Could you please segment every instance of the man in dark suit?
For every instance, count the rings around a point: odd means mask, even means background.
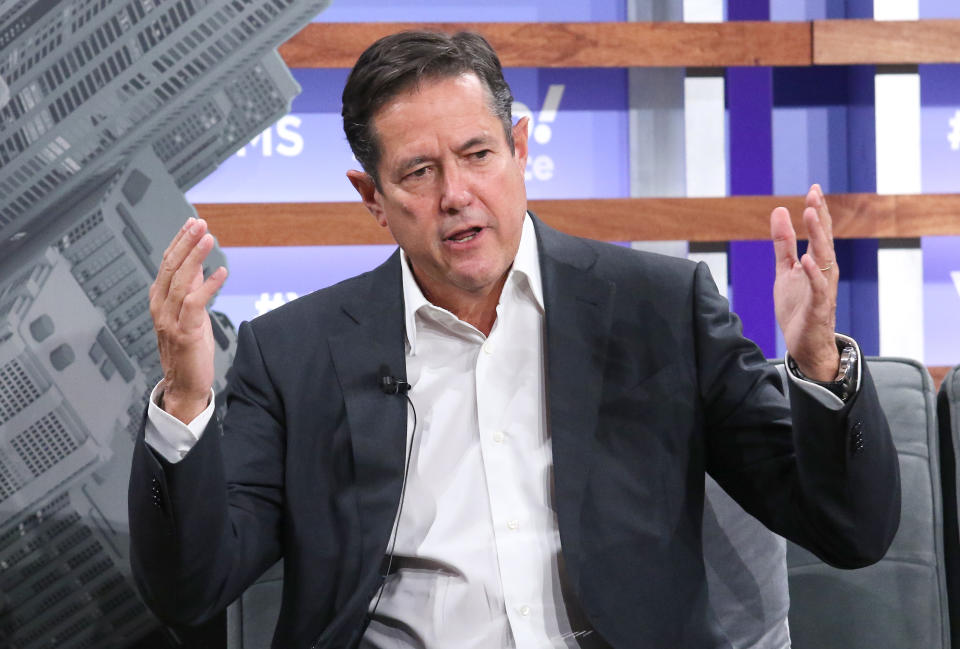
[[[511,123],[511,97],[494,53],[480,36],[407,33],[381,39],[361,56],[344,89],[344,129],[363,170],[347,172],[368,210],[395,238],[401,249],[376,270],[295,301],[241,327],[224,421],[211,416],[212,338],[204,306],[226,278],[222,268],[204,281],[200,264],[213,242],[202,221],[188,221],[167,250],[150,298],[166,376],[155,392],[131,473],[130,508],[133,568],[145,599],[163,619],[190,624],[215,615],[279,557],[285,560],[284,599],[273,647],[728,647],[708,609],[701,543],[705,470],[764,524],[840,567],[861,567],[882,557],[899,521],[899,479],[895,451],[870,378],[853,341],[833,333],[837,278],[829,212],[819,186],[811,188],[803,217],[811,238],[809,253],[797,258],[796,235],[783,207],[770,216],[777,257],[776,309],[788,348],[790,406],[779,377],[741,330],[704,266],[576,238],[554,231],[526,211],[527,122]]]

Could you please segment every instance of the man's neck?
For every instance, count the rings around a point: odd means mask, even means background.
[[[502,291],[508,272],[493,286],[485,292],[470,293],[459,291],[451,291],[447,294],[439,294],[428,287],[413,273],[416,280],[425,298],[434,305],[449,311],[461,320],[475,327],[485,335],[489,335],[496,320],[497,315],[496,308],[499,303]]]

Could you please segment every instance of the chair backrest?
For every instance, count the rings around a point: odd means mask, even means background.
[[[941,385],[937,406],[940,436],[941,472],[944,518],[944,546],[950,614],[950,618],[954,623],[951,628],[951,639],[954,647],[960,647],[960,525],[958,521],[960,517],[960,484],[957,479],[957,468],[960,457],[960,365],[947,373]]]
[[[784,539],[770,532],[732,500],[711,478],[707,477],[706,498],[704,517],[704,553],[708,579],[710,603],[723,631],[734,647],[756,649],[780,649],[791,646],[786,612],[789,606]],[[269,649],[279,612],[282,595],[283,565],[281,560],[268,570],[226,610],[227,649]]]
[[[227,649],[270,649],[272,639],[279,615],[282,596],[283,572],[283,562],[280,561],[269,569],[232,604],[227,608]]]
[[[712,479],[708,477],[704,518],[704,551],[710,594],[710,603],[723,631],[735,648],[780,649],[789,646],[789,632],[786,619],[789,602],[788,598],[784,540],[768,530],[736,504]],[[268,570],[226,610],[227,649],[269,649],[279,612],[282,595],[283,565],[282,560]]]
[[[706,476],[703,524],[703,551],[710,607],[722,631],[734,649],[785,649],[790,647],[790,634],[788,622],[789,600],[785,539],[773,533],[740,507],[713,479]]]
[[[942,528],[943,518],[938,437],[932,380],[924,367],[913,360],[881,358],[867,360],[899,454],[902,494],[900,528],[886,557],[875,565],[857,570],[841,570],[828,566],[799,546],[789,543],[787,552],[791,604],[789,621],[795,649],[901,649],[905,648],[950,649],[950,636]]]

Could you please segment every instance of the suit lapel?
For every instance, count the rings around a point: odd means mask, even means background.
[[[364,552],[366,556],[378,556],[384,553],[399,501],[406,448],[407,401],[402,395],[385,395],[378,386],[379,368],[386,364],[392,376],[405,378],[404,323],[399,251],[382,265],[370,273],[366,291],[360,291],[342,306],[344,313],[357,324],[340,335],[330,339],[330,349],[345,403],[357,479]]]
[[[580,510],[591,458],[601,394],[607,342],[612,316],[614,285],[590,272],[596,261],[597,253],[583,242],[553,230],[535,218],[546,312],[547,415],[553,450],[555,499],[563,551],[571,585],[579,584]],[[388,365],[392,375],[405,378],[404,323],[400,260],[399,252],[370,274],[367,289],[343,304],[343,312],[357,325],[330,340],[331,353],[344,398],[357,476],[364,555],[384,555],[399,500],[406,446],[406,400],[397,395],[383,395],[377,384],[380,365]]]
[[[562,548],[571,584],[576,587],[579,582],[580,514],[584,490],[590,465],[601,394],[608,337],[612,319],[614,284],[590,272],[597,259],[597,253],[582,241],[555,231],[536,220],[546,315],[547,414],[552,443],[554,466],[554,496],[558,517]]]

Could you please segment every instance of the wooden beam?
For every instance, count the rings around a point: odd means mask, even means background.
[[[222,246],[281,246],[389,244],[394,242],[388,231],[378,226],[375,220],[360,203],[319,202],[313,203],[225,204],[199,204],[195,206],[200,217],[207,220],[211,232]]]
[[[641,22],[542,23],[311,23],[279,48],[289,67],[314,68],[350,68],[364,48],[380,37],[406,29],[473,30],[484,34],[492,43],[505,67],[694,67],[874,64],[960,63],[960,19],[933,19],[913,21],[880,21],[859,19],[800,22],[739,21],[718,23]]]
[[[505,67],[620,67],[685,66],[708,67],[737,66],[806,66],[812,62],[811,22],[734,21],[718,23],[638,22],[550,23],[311,23],[280,47],[279,51],[290,68],[348,68],[353,66],[362,51],[380,37],[406,29],[433,29],[448,32],[467,30],[478,31],[490,41]]]
[[[947,19],[908,21],[879,21],[858,19],[854,20],[819,20],[813,22],[813,63],[818,65],[857,64],[892,64],[949,63],[960,62],[960,19]]]
[[[769,212],[781,204],[790,209],[795,225],[802,236],[802,196],[739,196],[721,198],[657,198],[530,201],[530,208],[552,226],[575,235],[608,241],[664,240],[716,241],[766,239],[769,235]],[[206,219],[222,246],[340,245],[393,243],[388,232],[378,226],[361,203],[341,203],[200,204],[196,206],[200,216]],[[960,194],[899,195],[841,194],[828,197],[836,238],[899,238],[932,235],[960,235]]]

